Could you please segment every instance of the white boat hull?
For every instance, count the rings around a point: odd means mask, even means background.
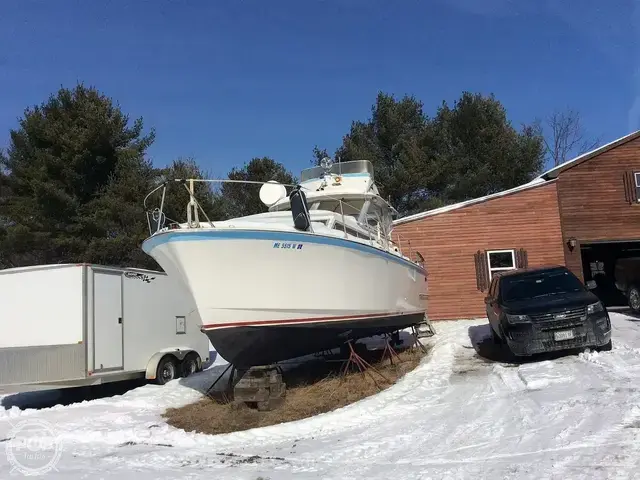
[[[215,228],[213,229],[173,230],[157,233],[144,242],[143,249],[156,260],[167,273],[182,280],[192,294],[203,324],[203,329],[218,352],[231,363],[249,366],[263,364],[334,347],[350,338],[357,338],[399,329],[418,323],[425,315],[426,303],[422,296],[426,293],[425,271],[417,265],[393,254],[357,241],[309,233]],[[296,347],[271,342],[295,342],[308,335],[315,337]]]

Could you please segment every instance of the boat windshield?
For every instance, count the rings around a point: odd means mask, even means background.
[[[327,199],[311,203],[310,210],[320,210],[333,212],[357,217],[362,209],[364,204],[364,199],[345,200],[341,201],[336,199]]]
[[[372,163],[367,160],[355,160],[357,161],[339,162],[332,165],[329,171],[330,173],[338,175],[353,174],[366,174],[370,176],[372,181],[374,177],[374,171]],[[301,172],[301,177],[300,181],[303,182],[308,180],[320,178],[323,174],[325,170],[319,166],[306,169]]]

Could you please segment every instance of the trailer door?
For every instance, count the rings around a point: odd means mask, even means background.
[[[123,369],[123,347],[122,278],[120,272],[94,271],[94,371],[109,370]]]

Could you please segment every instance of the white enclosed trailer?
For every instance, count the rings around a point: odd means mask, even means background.
[[[201,330],[201,321],[191,297],[180,285],[164,273],[139,269],[82,264],[67,264],[26,267],[0,270],[0,393],[89,385],[145,377],[160,384],[202,369],[202,364],[209,361],[209,340]]]

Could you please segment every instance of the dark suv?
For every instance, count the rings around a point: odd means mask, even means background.
[[[611,324],[607,310],[595,295],[587,289],[581,281],[565,267],[559,266],[520,269],[494,274],[485,303],[494,341],[501,344],[506,343],[509,349],[514,355],[523,356],[546,352],[576,348],[591,347],[600,350],[611,350]]]

